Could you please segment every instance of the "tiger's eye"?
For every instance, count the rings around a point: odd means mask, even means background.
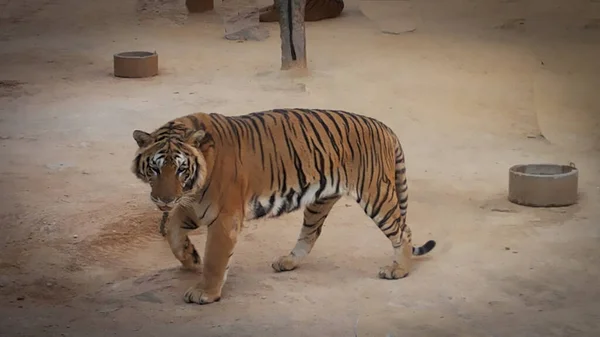
[[[157,175],[159,174],[159,170],[157,168],[149,166],[147,169],[147,174],[150,175]]]

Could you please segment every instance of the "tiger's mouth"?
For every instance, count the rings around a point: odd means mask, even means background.
[[[164,212],[168,212],[172,210],[178,203],[180,201],[181,197],[173,198],[167,198],[170,199],[166,202],[163,200],[159,198],[151,196],[152,201],[160,211]]]
[[[157,205],[157,207],[160,211],[167,212],[172,210],[173,208],[172,206],[166,205]]]

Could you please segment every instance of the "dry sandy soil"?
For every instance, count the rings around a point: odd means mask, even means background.
[[[600,18],[597,1],[527,1],[462,1],[414,1],[411,15],[418,28],[413,34],[382,34],[375,23],[361,13],[358,2],[348,2],[342,18],[307,25],[311,76],[294,80],[280,74],[279,25],[266,24],[271,38],[261,42],[225,41],[218,14],[186,15],[183,7],[164,5],[161,11],[137,14],[134,0],[79,1],[71,0],[0,1],[0,199],[0,336],[387,336],[600,336],[600,149],[598,81],[600,77]],[[236,114],[277,107],[309,107],[346,109],[376,117],[388,123],[399,135],[407,155],[410,192],[409,217],[416,244],[434,238],[439,244],[427,257],[420,258],[413,273],[405,280],[389,281],[376,279],[378,267],[388,262],[392,252],[389,242],[351,199],[337,204],[315,249],[297,271],[277,274],[270,269],[270,260],[292,249],[301,223],[301,212],[273,220],[247,223],[221,302],[205,306],[184,304],[182,294],[198,277],[182,271],[156,229],[161,215],[149,201],[148,189],[128,171],[136,145],[130,133],[137,128],[152,130],[171,118],[196,111]],[[508,169],[513,164],[534,162],[575,163],[580,170],[580,203],[567,208],[537,209],[518,206],[506,201]],[[161,76],[138,81],[112,78],[112,53],[137,49],[159,51]],[[204,236],[202,230],[191,238],[202,249]]]

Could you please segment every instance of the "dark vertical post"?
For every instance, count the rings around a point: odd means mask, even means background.
[[[279,6],[279,19],[281,38],[282,57],[281,70],[293,70],[291,69],[304,70],[307,68],[306,53],[306,47],[305,26],[304,22],[305,12],[306,0],[278,0]]]

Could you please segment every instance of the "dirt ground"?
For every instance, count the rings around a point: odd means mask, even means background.
[[[521,1],[413,1],[412,18],[419,28],[411,34],[384,34],[359,10],[360,3],[349,1],[341,18],[306,25],[311,76],[294,80],[280,74],[280,44],[278,23],[265,24],[271,36],[263,42],[223,40],[223,28],[217,13],[186,16],[184,8],[165,4],[161,10],[137,13],[134,0],[79,1],[71,0],[0,1],[0,222],[0,336],[387,336],[600,336],[600,105],[597,93],[600,75],[600,3],[592,1],[529,1],[526,9]],[[295,272],[273,273],[270,260],[291,250],[301,225],[301,212],[274,220],[247,222],[221,302],[205,306],[185,304],[181,295],[199,277],[183,271],[156,230],[161,215],[150,202],[147,188],[128,171],[136,145],[130,133],[137,128],[150,131],[169,119],[195,111],[237,114],[276,107],[307,107],[346,109],[382,119],[396,131],[406,151],[409,183],[409,218],[416,244],[434,238],[439,244],[428,256],[419,259],[411,276],[396,282],[376,279],[378,267],[389,262],[393,252],[388,241],[352,200],[337,203],[313,252]],[[566,208],[538,209],[517,206],[506,201],[509,166],[534,162],[575,163],[580,170],[580,203]],[[136,81],[111,77],[113,53],[137,49],[158,51],[161,75]],[[191,238],[202,249],[204,236],[202,230]]]

